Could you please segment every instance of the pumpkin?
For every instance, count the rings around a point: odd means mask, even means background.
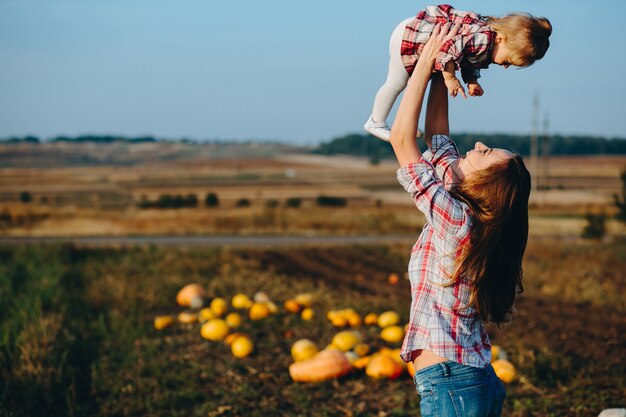
[[[373,356],[365,356],[355,360],[352,364],[352,366],[357,369],[362,369],[366,368],[370,361],[372,357]]]
[[[512,363],[505,359],[498,359],[491,364],[497,376],[505,383],[510,383],[516,379],[517,375],[516,369]]]
[[[410,376],[413,377],[415,373],[415,370],[413,362],[407,362],[407,370]]]
[[[391,273],[388,277],[388,281],[390,285],[394,285],[398,284],[399,280],[399,276],[395,273]]]
[[[316,382],[340,377],[350,372],[351,366],[348,360],[342,352],[332,349],[322,351],[313,357],[305,361],[293,363],[289,367],[289,374],[294,381],[301,382]]]
[[[291,313],[298,313],[302,310],[302,306],[292,299],[289,299],[285,301],[284,306],[285,310],[286,310]]]
[[[250,307],[249,314],[249,318],[252,320],[260,320],[265,318],[269,316],[271,312],[269,306],[264,303],[255,303]]]
[[[404,369],[405,368],[387,354],[376,354],[371,359],[366,367],[366,374],[375,379],[380,379],[385,378],[394,379],[400,376]]]
[[[291,354],[295,362],[299,362],[310,359],[318,353],[318,349],[315,343],[308,339],[300,339],[293,344],[291,348]]]
[[[154,320],[154,326],[156,330],[162,330],[173,325],[174,321],[173,317],[169,316],[157,316]]]
[[[370,313],[366,315],[364,319],[364,323],[367,325],[377,325],[378,323],[378,315],[375,313]]]
[[[336,334],[333,338],[331,343],[333,347],[341,351],[345,352],[352,349],[355,346],[361,341],[360,335],[355,331],[343,331]]]
[[[399,317],[397,313],[393,311],[387,311],[383,313],[378,317],[378,323],[379,327],[384,328],[390,326],[396,325],[399,321]]]
[[[265,303],[269,309],[271,314],[273,314],[277,313],[278,309],[277,305],[273,302],[271,300],[266,303]]]
[[[353,349],[355,353],[361,357],[365,356],[369,353],[370,349],[370,348],[367,344],[359,343]]]
[[[267,303],[271,300],[270,299],[266,292],[260,291],[256,293],[255,294],[253,298],[254,302],[259,303]]]
[[[181,289],[176,296],[176,300],[179,305],[183,307],[199,308],[202,307],[204,301],[205,293],[204,289],[200,285],[196,284],[188,284]]]
[[[306,308],[312,306],[314,299],[313,295],[309,293],[302,293],[297,295],[294,299],[295,302]]]
[[[187,324],[195,323],[198,319],[198,315],[194,313],[186,312],[181,312],[178,316],[178,320],[180,323]]]
[[[225,300],[219,297],[216,297],[211,301],[210,306],[211,309],[214,314],[218,317],[222,317],[225,313],[227,310],[227,304]]]
[[[347,318],[348,324],[352,327],[358,327],[362,324],[362,320],[359,314],[353,311],[347,313],[345,317]]]
[[[239,358],[243,358],[247,356],[254,351],[254,345],[250,338],[246,335],[242,335],[236,338],[231,344],[231,351],[235,357]]]
[[[360,358],[356,353],[352,351],[347,351],[349,352],[344,352],[345,357],[346,357],[351,365],[354,366],[354,363]]]
[[[220,341],[225,339],[230,330],[228,326],[224,320],[220,319],[212,319],[202,325],[201,330],[201,336],[206,339],[214,341]]]
[[[491,362],[493,362],[498,359],[507,359],[507,357],[506,353],[501,347],[496,345],[492,345],[491,350],[492,355]]]
[[[225,336],[224,342],[226,345],[231,346],[235,339],[241,336],[245,336],[245,334],[240,332],[236,332],[228,334],[226,337]]]
[[[332,317],[331,323],[336,327],[344,327],[348,325],[348,321],[345,317],[338,315]]]
[[[239,293],[234,296],[233,297],[231,301],[232,306],[237,309],[248,309],[252,305],[252,301],[248,296],[244,294]]]
[[[386,342],[394,344],[402,341],[404,337],[404,332],[403,328],[397,325],[395,325],[386,327],[381,331],[380,336]]]
[[[213,312],[210,308],[207,307],[202,309],[201,309],[198,314],[200,322],[205,322],[212,319],[217,318]]]
[[[314,311],[310,308],[306,308],[302,311],[301,316],[301,318],[306,321],[307,321],[311,320],[314,316]]]
[[[225,321],[227,325],[231,328],[236,328],[240,326],[242,320],[240,315],[236,313],[230,313],[225,317]]]

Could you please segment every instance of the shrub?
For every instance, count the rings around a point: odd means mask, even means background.
[[[294,208],[298,208],[301,206],[302,200],[301,198],[297,197],[291,197],[286,200],[286,206],[289,207]]]
[[[216,194],[214,193],[208,193],[205,198],[204,203],[206,207],[215,207],[219,205],[219,200]]]
[[[238,200],[236,204],[236,207],[248,207],[251,205],[250,200],[246,198],[241,198],[243,199]]]
[[[320,206],[341,207],[345,207],[347,205],[347,201],[346,199],[342,197],[330,196],[323,196],[323,195],[317,197],[317,205]]]
[[[19,201],[23,203],[29,203],[33,201],[33,198],[31,194],[27,191],[22,191],[24,192],[21,192],[19,197]]]
[[[585,215],[587,223],[581,235],[584,238],[593,239],[597,239],[601,238],[605,235],[606,231],[606,214],[602,213],[598,214],[589,213]]]
[[[622,220],[620,221],[626,222],[626,167],[621,172],[620,176],[622,184],[622,188],[621,195],[615,194],[613,196],[615,205],[618,209],[618,213],[616,215],[617,219]]]

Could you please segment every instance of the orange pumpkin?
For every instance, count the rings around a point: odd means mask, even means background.
[[[198,308],[202,307],[205,295],[205,291],[200,285],[196,284],[188,284],[181,289],[178,293],[176,299],[177,303],[181,306],[185,307]]]
[[[289,370],[290,375],[293,380],[299,382],[316,382],[340,377],[350,372],[351,368],[349,361],[343,353],[337,350],[331,349],[322,351],[310,359],[301,362],[297,362],[290,365]]]
[[[385,378],[394,379],[400,376],[404,369],[399,363],[386,354],[377,354],[372,357],[366,368],[366,374],[375,379],[380,379]]]

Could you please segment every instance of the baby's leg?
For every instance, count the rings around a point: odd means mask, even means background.
[[[394,30],[391,37],[389,49],[390,57],[387,79],[377,92],[372,111],[372,118],[375,123],[385,123],[393,105],[398,96],[405,89],[409,76],[403,64],[400,53],[400,49],[405,26],[414,18],[409,18],[399,24]]]

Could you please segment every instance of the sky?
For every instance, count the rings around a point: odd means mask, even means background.
[[[315,1],[243,0],[0,0],[0,138],[31,135],[46,139],[60,135],[111,134],[131,137],[148,135],[165,139],[220,140],[271,140],[312,145],[351,133],[360,133],[370,113],[375,94],[387,75],[389,35],[398,22],[417,13],[425,4],[403,0],[319,0]],[[626,49],[624,45],[623,18],[626,14],[626,2],[619,0],[593,2],[578,0],[496,0],[462,1],[451,3],[458,9],[496,16],[520,10],[549,18],[553,26],[550,49],[544,58],[525,70],[493,66],[482,72],[483,98],[452,99],[450,108],[451,132],[530,133],[532,126],[533,96],[540,100],[540,126],[547,120],[549,133],[626,137]]]

